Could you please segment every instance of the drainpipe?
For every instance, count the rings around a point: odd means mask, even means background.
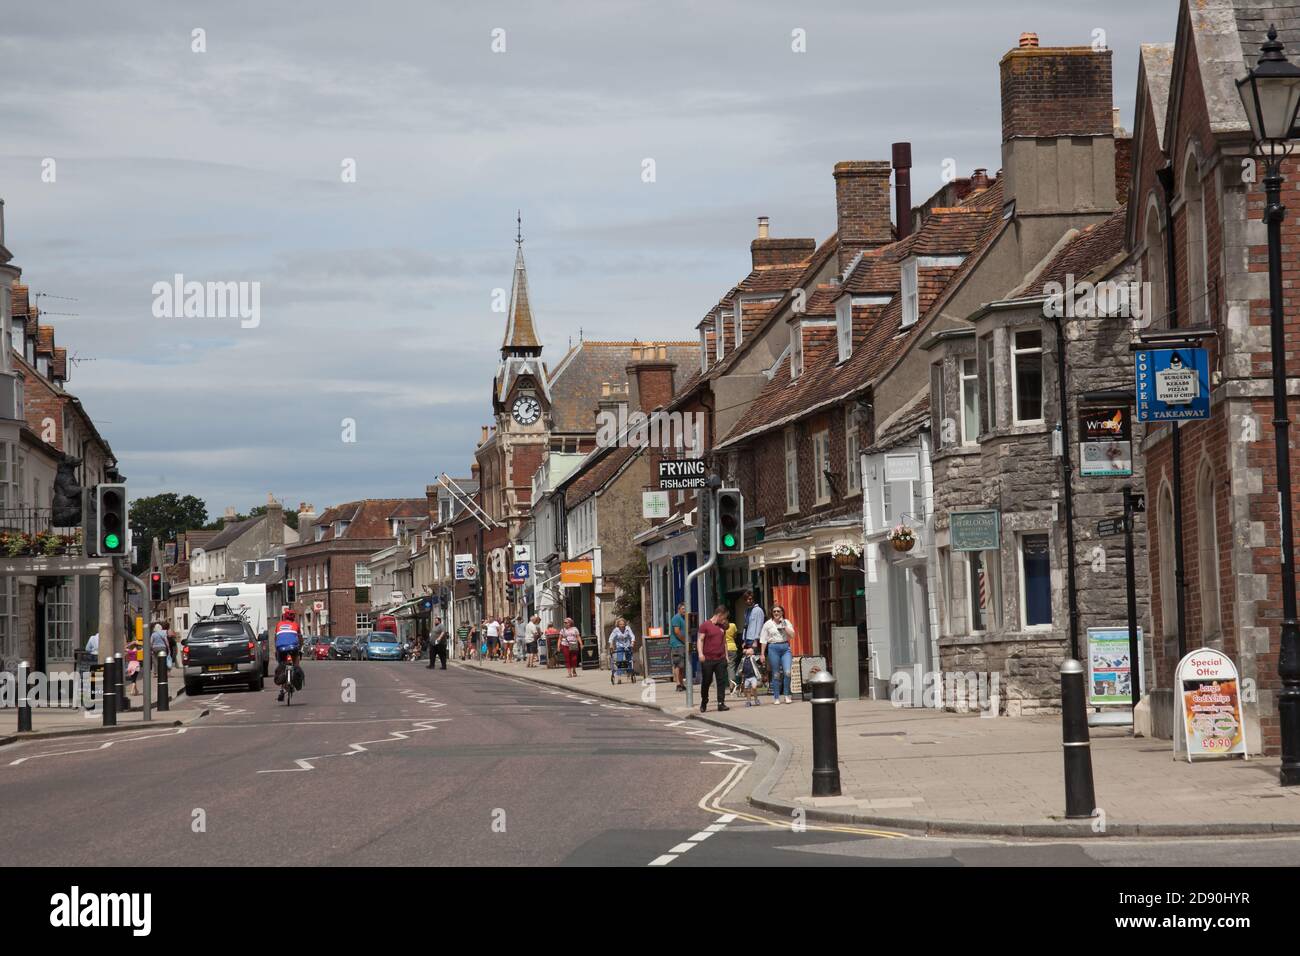
[[[1181,423],[1173,422],[1172,429],[1173,506],[1176,613],[1178,660],[1186,655],[1186,591],[1182,503]],[[1157,171],[1157,177],[1164,192],[1167,310],[1169,328],[1178,328],[1178,302],[1172,209],[1175,188],[1172,161]]]

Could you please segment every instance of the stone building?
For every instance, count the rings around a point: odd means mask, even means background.
[[[190,585],[202,585],[243,580],[246,562],[253,562],[283,553],[285,548],[298,542],[298,532],[285,521],[282,503],[269,496],[264,514],[236,521],[233,508],[228,511],[221,529],[190,555],[189,580]]]

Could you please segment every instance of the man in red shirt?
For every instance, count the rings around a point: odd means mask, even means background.
[[[727,607],[719,605],[715,610],[712,618],[700,624],[697,637],[697,648],[701,671],[701,712],[707,712],[710,680],[716,680],[717,687],[718,711],[730,710],[725,704],[725,690],[728,682],[725,630],[729,613]]]

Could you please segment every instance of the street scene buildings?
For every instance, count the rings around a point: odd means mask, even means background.
[[[920,126],[858,121],[855,93],[836,109],[854,139],[797,140],[784,185],[727,196],[725,224],[704,204],[679,228],[726,250],[734,267],[664,265],[641,251],[635,229],[584,230],[564,195],[534,221],[500,190],[473,215],[502,222],[489,250],[467,237],[453,258],[379,254],[373,235],[312,267],[308,302],[342,299],[353,327],[335,341],[302,312],[280,317],[304,351],[281,357],[285,380],[331,383],[292,414],[266,403],[302,486],[214,516],[132,517],[135,559],[109,562],[86,547],[95,526],[82,492],[127,479],[106,435],[68,385],[76,366],[0,227],[0,672],[94,670],[158,625],[153,652],[193,699],[212,688],[219,720],[266,715],[253,665],[262,664],[288,707],[322,688],[303,723],[347,724],[360,686],[372,727],[255,758],[257,775],[364,766],[374,750],[426,747],[420,766],[394,762],[338,784],[381,808],[373,853],[415,853],[393,836],[439,801],[411,784],[436,761],[459,759],[456,785],[542,789],[549,807],[634,806],[653,790],[719,817],[644,861],[668,866],[751,807],[746,823],[813,821],[881,838],[914,833],[1087,839],[1090,832],[1183,839],[1223,823],[1226,833],[1300,833],[1291,785],[1300,783],[1300,643],[1291,521],[1300,454],[1287,429],[1300,407],[1294,284],[1300,263],[1300,161],[1291,156],[1300,91],[1300,8],[1265,0],[1169,1],[1167,28],[1123,62],[1104,34],[1042,34],[1008,21],[972,76],[942,79],[988,91],[975,114],[926,108],[925,126],[975,128],[989,159],[921,168]],[[650,733],[623,729],[571,766],[562,760],[597,737],[538,738],[547,706],[564,709],[565,731],[602,720],[651,707],[657,735],[703,720],[722,733],[700,765],[666,771],[662,787],[586,758],[635,755]],[[638,281],[623,289],[570,249],[545,245],[547,232],[630,250]],[[553,822],[565,851],[514,849],[527,862],[622,862],[566,818]],[[373,454],[349,409],[379,395],[374,418],[403,416],[401,453]],[[381,339],[391,369],[348,368],[340,380],[313,366],[309,347],[342,352]],[[387,283],[428,311],[416,336],[355,291]],[[463,316],[439,296],[482,279],[491,305]],[[247,661],[192,663],[211,627]],[[443,744],[455,716],[491,717],[469,739]],[[342,669],[390,653],[429,668]],[[231,407],[203,420],[215,435],[245,412]],[[742,779],[776,741],[762,784]],[[674,269],[694,298],[660,294]],[[238,445],[255,475],[272,453]],[[161,473],[166,454],[148,448],[142,458]],[[191,448],[186,466],[220,468]],[[652,204],[639,229],[662,229]],[[469,806],[498,808],[476,790]]]

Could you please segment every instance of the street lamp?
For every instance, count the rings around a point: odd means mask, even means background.
[[[1265,164],[1265,220],[1267,224],[1275,448],[1280,511],[1283,620],[1280,638],[1278,669],[1282,685],[1278,706],[1282,749],[1281,782],[1283,786],[1300,785],[1300,626],[1297,622],[1297,610],[1289,449],[1289,420],[1285,350],[1281,249],[1281,225],[1286,211],[1281,201],[1282,163],[1291,150],[1290,140],[1300,102],[1300,68],[1288,61],[1272,24],[1256,65],[1237,85],[1258,151]]]

